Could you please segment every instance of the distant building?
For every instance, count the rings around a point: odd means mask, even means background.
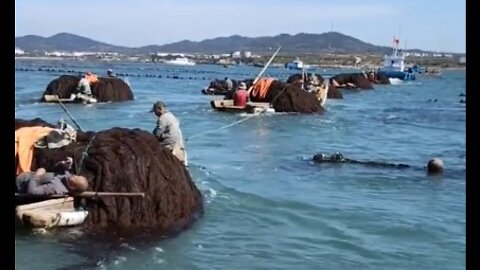
[[[253,54],[249,51],[245,51],[244,53],[244,57],[246,58],[250,58],[252,55]]]
[[[466,56],[462,56],[461,58],[460,56],[459,63],[462,64],[466,64]]]
[[[85,56],[90,54],[86,52],[73,52],[72,56],[76,57],[80,57]]]
[[[26,53],[21,49],[16,47],[15,50],[15,55],[23,55]]]
[[[231,64],[231,61],[228,59],[220,59],[216,62],[219,64]]]
[[[234,51],[236,52],[232,52],[231,57],[234,58],[241,58],[241,52],[239,51]]]
[[[47,52],[43,53],[47,56],[62,57],[70,57],[74,55],[71,53],[58,51],[54,51],[52,52]]]
[[[362,59],[359,57],[355,56],[354,59],[355,57],[355,65],[359,66],[358,65],[362,62]]]

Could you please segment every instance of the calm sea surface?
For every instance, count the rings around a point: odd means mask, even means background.
[[[146,245],[125,242],[112,251],[103,247],[97,248],[94,239],[89,243],[94,257],[75,251],[74,244],[59,240],[76,231],[42,235],[16,232],[16,269],[78,269],[77,265],[93,261],[98,269],[406,269],[465,269],[465,201],[466,167],[465,104],[459,104],[466,82],[464,71],[446,71],[442,78],[419,78],[414,82],[386,86],[376,85],[375,90],[356,93],[344,92],[344,100],[327,100],[327,111],[322,115],[272,114],[254,117],[233,126],[206,134],[200,134],[242,120],[247,116],[214,112],[209,105],[210,96],[201,95],[200,90],[213,79],[227,76],[234,79],[253,78],[261,68],[208,66],[178,67],[148,63],[41,61],[16,61],[15,112],[17,118],[30,119],[37,117],[53,122],[68,117],[57,104],[41,104],[37,102],[48,83],[66,70],[95,71],[102,75],[111,67],[115,72],[135,75],[127,77],[135,96],[135,101],[88,106],[67,105],[83,129],[97,131],[115,127],[153,129],[156,120],[148,111],[155,100],[162,99],[179,119],[187,142],[191,175],[205,198],[205,215],[188,230],[173,238]],[[415,168],[403,170],[347,165],[313,164],[310,160],[316,152],[333,153],[338,151],[349,158],[410,164]],[[443,177],[427,177],[423,168],[431,157],[443,158],[446,168]],[[284,80],[293,72],[278,68],[268,68],[267,74]],[[322,74],[337,74],[345,70],[320,70]]]

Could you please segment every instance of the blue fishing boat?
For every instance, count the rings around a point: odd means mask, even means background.
[[[379,68],[377,72],[389,78],[395,78],[403,80],[416,80],[416,73],[414,69],[405,67],[405,55],[403,52],[399,52],[398,47],[399,40],[394,37],[394,43],[393,50],[391,55],[384,55],[384,63],[382,68]]]
[[[297,57],[296,59],[285,64],[284,67],[287,69],[299,70],[308,69],[310,68],[310,66],[305,64]]]

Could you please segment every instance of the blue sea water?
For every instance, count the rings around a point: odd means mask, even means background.
[[[55,123],[61,117],[68,119],[59,105],[37,103],[48,83],[68,69],[79,71],[89,70],[104,74],[107,68],[113,68],[115,72],[133,74],[127,78],[135,94],[135,101],[89,105],[66,105],[84,130],[98,130],[119,126],[152,130],[156,119],[148,112],[153,102],[159,99],[164,100],[172,112],[179,118],[187,143],[191,175],[205,198],[205,215],[188,230],[175,237],[144,246],[137,243],[121,243],[121,249],[107,256],[94,257],[98,269],[410,269],[465,269],[465,198],[466,172],[465,104],[460,104],[458,95],[465,92],[465,71],[445,71],[442,78],[418,77],[416,81],[393,85],[375,85],[374,91],[344,92],[344,100],[327,100],[327,111],[321,115],[271,114],[253,117],[229,128],[214,130],[243,119],[248,116],[215,112],[209,105],[210,96],[201,95],[200,91],[211,79],[229,77],[234,79],[253,78],[261,68],[245,67],[223,68],[218,66],[200,65],[189,67],[176,67],[159,64],[123,62],[41,61],[17,61],[15,77],[15,118],[29,119],[38,117]],[[74,251],[72,246],[59,241],[56,233],[41,235],[16,232],[16,269],[58,269],[82,263],[90,259]],[[310,160],[316,152],[332,153],[339,152],[349,158],[410,164],[413,168],[403,170],[349,165],[314,164]],[[440,157],[445,162],[446,170],[442,177],[427,176],[423,167],[431,157]],[[284,80],[293,72],[278,68],[268,68],[267,74]],[[323,70],[319,73],[336,74],[345,70]],[[21,67],[36,71],[20,71]],[[146,73],[157,77],[145,77]]]

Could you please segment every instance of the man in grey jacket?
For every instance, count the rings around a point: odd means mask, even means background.
[[[151,112],[154,112],[158,118],[156,126],[152,133],[158,140],[161,145],[171,150],[174,155],[188,167],[187,154],[185,148],[182,132],[180,128],[180,124],[176,117],[170,112],[166,109],[166,105],[163,101],[159,101],[154,103]]]
[[[230,91],[231,90],[233,89],[233,81],[227,77],[225,77],[225,84],[226,90]]]

